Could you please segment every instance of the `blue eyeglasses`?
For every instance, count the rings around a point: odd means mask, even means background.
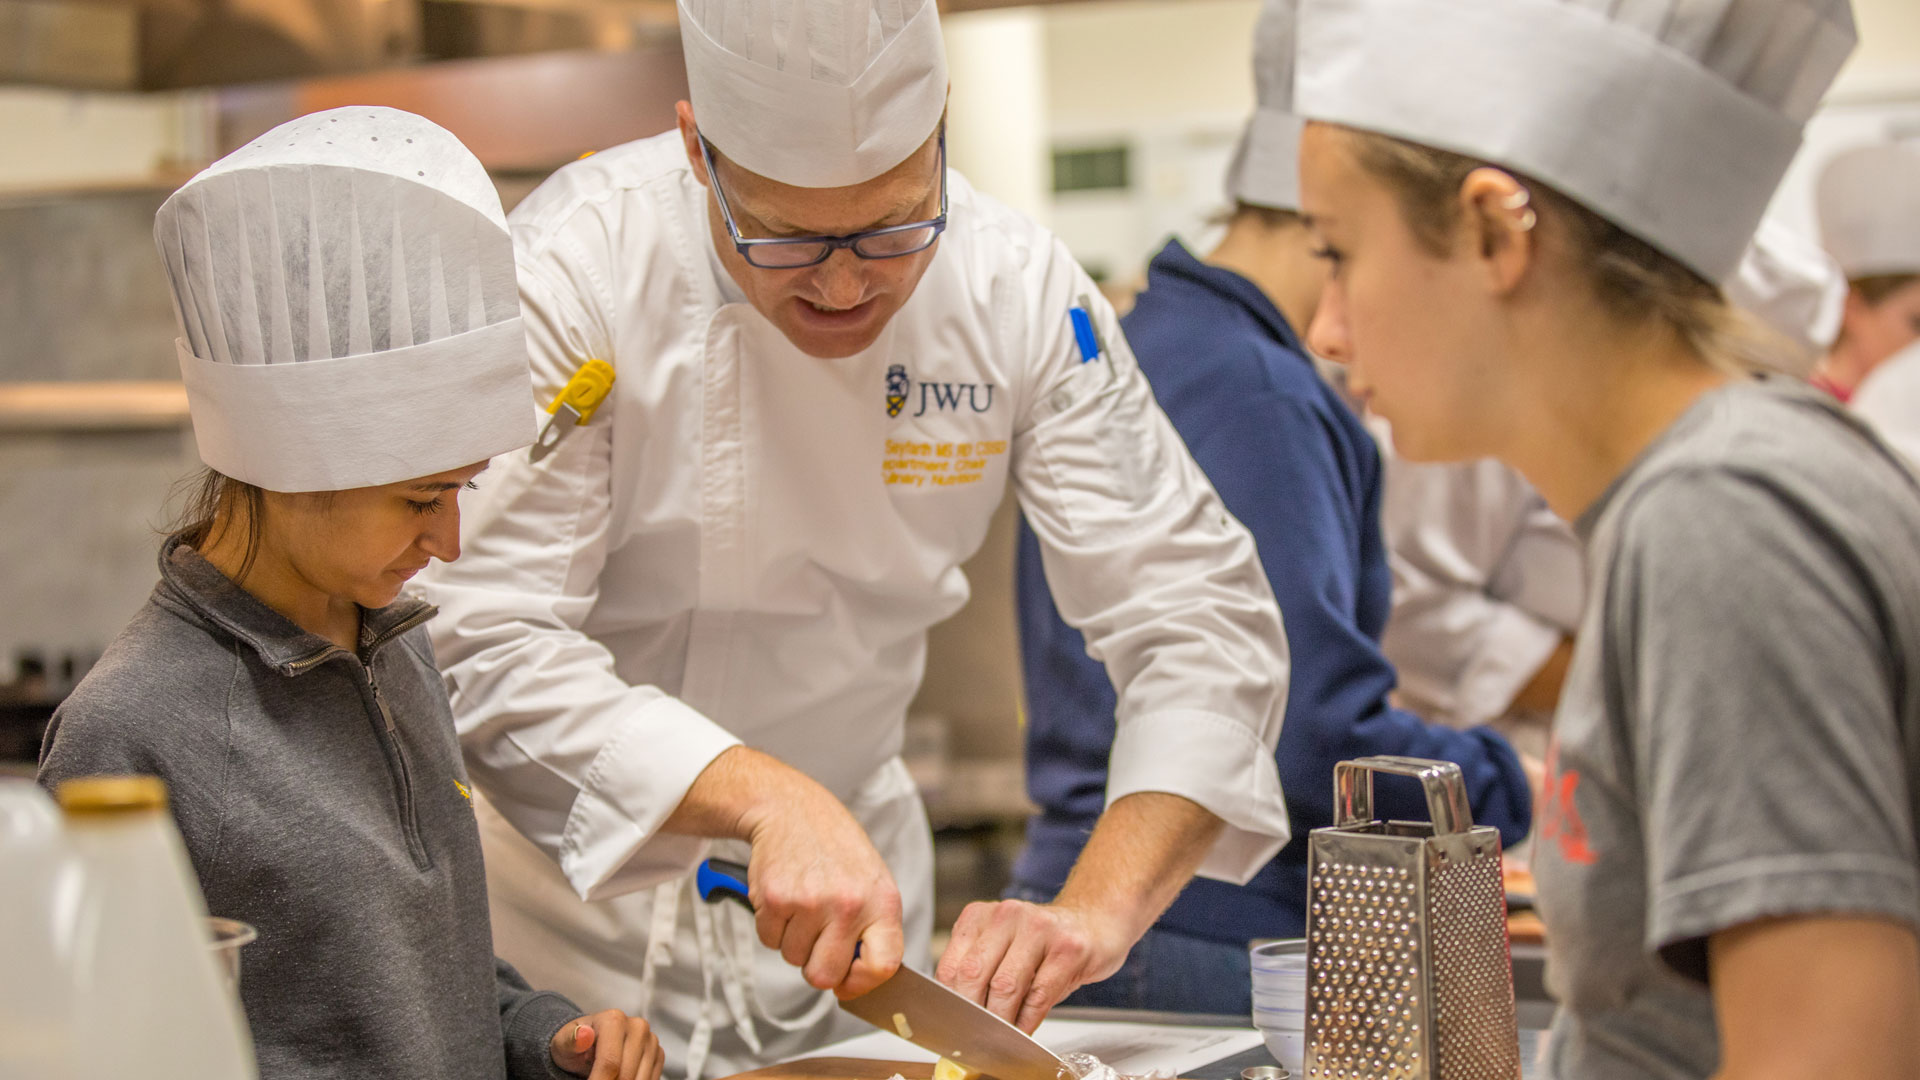
[[[931,246],[946,227],[948,214],[948,190],[946,168],[945,129],[943,123],[938,136],[940,190],[940,213],[933,219],[862,231],[846,235],[785,238],[744,238],[738,228],[719,180],[709,142],[697,133],[702,157],[731,240],[737,251],[752,266],[768,269],[799,269],[823,263],[839,248],[849,249],[859,258],[871,260],[895,258],[920,252]]]

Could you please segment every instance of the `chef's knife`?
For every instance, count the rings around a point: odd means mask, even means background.
[[[998,1080],[1072,1080],[1064,1062],[1015,1026],[934,979],[902,965],[891,978],[863,996],[839,1002],[842,1009],[925,1050]],[[749,907],[747,866],[710,858],[696,871],[696,889],[708,904],[730,899]]]
[[[1071,1080],[1072,1075],[1062,1060],[1011,1024],[938,981],[903,965],[893,976],[863,996],[839,1002],[842,1009],[939,1056],[998,1080]]]

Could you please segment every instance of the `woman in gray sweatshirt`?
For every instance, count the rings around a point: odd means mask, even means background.
[[[536,992],[493,954],[481,850],[452,716],[423,627],[435,610],[401,591],[428,559],[458,557],[458,495],[493,457],[533,441],[532,400],[504,217],[483,169],[450,134],[411,114],[357,107],[297,119],[212,166],[163,205],[155,227],[181,316],[180,356],[207,475],[184,528],[164,543],[156,591],[53,719],[39,773],[43,784],[106,772],[161,776],[211,913],[253,924],[261,937],[243,953],[242,999],[266,1080],[363,1080],[367,1077],[658,1080],[661,1050],[645,1022],[612,1009],[589,1017],[559,994]]]

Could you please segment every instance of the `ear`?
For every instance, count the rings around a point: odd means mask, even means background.
[[[689,100],[678,100],[675,105],[676,122],[692,171],[698,182],[705,186],[712,186],[700,150],[698,133],[692,106]]]
[[[1459,194],[1461,219],[1460,242],[1468,249],[1462,254],[1481,260],[1491,286],[1498,294],[1513,292],[1538,256],[1536,228],[1540,220],[1530,191],[1511,175],[1494,167],[1477,168],[1463,180]]]
[[[1843,323],[1855,323],[1870,318],[1873,314],[1876,306],[1868,300],[1857,287],[1849,284],[1846,294],[1843,309]]]
[[[1875,306],[1864,297],[1857,287],[1849,284],[1844,299],[1840,328],[1835,340],[1828,350],[1830,354],[1838,355],[1853,348],[1865,326],[1873,319]]]

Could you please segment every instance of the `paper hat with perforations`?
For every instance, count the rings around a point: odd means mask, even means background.
[[[678,0],[679,19],[692,105],[700,132],[729,158],[750,171],[790,185],[815,188],[848,186],[869,180],[897,166],[932,136],[945,107],[949,77],[935,0]]]
[[[357,107],[312,114],[276,128],[204,170],[167,200],[156,216],[155,236],[173,292],[180,331],[177,348],[202,461],[224,474],[275,492],[327,491],[391,483],[468,465],[532,443],[535,432],[534,402],[512,250],[498,197],[483,167],[454,136],[423,118],[390,108]]]
[[[1253,64],[1257,105],[1240,138],[1226,177],[1227,197],[1238,202],[1291,212],[1299,209],[1298,144],[1303,122],[1292,109],[1297,0],[1265,0],[1254,29]]]
[[[1826,166],[1817,185],[1817,206],[1823,242],[1850,278],[1884,275],[1920,273],[1920,132],[1906,137],[1843,151]]]
[[[1307,119],[1349,126],[1493,162],[1544,181],[1718,284],[1733,272],[1801,138],[1802,127],[1854,45],[1856,33],[1846,0],[1301,0],[1295,106]]]

